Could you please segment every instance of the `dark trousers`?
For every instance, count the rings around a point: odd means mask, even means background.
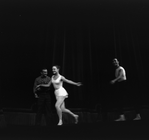
[[[141,110],[141,99],[142,99],[141,95],[138,94],[140,93],[136,93],[138,92],[134,90],[136,94],[134,96],[134,102],[133,107],[136,113],[136,114],[140,114]]]
[[[37,111],[35,123],[36,125],[40,125],[41,124],[42,114],[46,115],[45,116],[47,126],[48,125],[50,125],[52,120],[51,121],[52,117],[51,102],[51,98],[49,94],[47,93],[45,94],[41,94],[38,99],[37,102],[37,109],[38,107]]]
[[[122,81],[120,82],[116,82],[114,86],[114,92],[113,90],[114,98],[114,106],[116,109],[118,113],[123,114],[124,110],[124,107],[128,106],[127,105],[127,82],[126,81]]]

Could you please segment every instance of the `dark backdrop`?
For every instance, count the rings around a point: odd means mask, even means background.
[[[112,59],[116,57],[119,59],[121,65],[125,68],[127,75],[129,85],[129,89],[127,95],[128,101],[127,99],[128,106],[133,106],[137,98],[138,105],[148,105],[148,83],[149,76],[148,72],[149,68],[148,60],[149,56],[148,52],[149,40],[149,8],[148,10],[149,2],[145,0],[140,0],[136,1],[130,0],[67,0],[1,0],[0,3],[0,58],[1,63],[0,86],[0,101],[3,107],[20,108],[30,108],[35,101],[32,89],[35,78],[40,75],[40,72],[43,67],[47,67],[50,77],[52,75],[51,68],[53,64],[57,64],[61,66],[61,71],[59,72],[68,79],[75,81],[81,81],[83,84],[82,88],[67,84],[63,84],[69,94],[69,98],[66,102],[68,108],[89,108],[94,109],[98,103],[102,107],[109,107],[114,102],[110,85],[109,83],[112,78],[114,78],[114,68],[112,64]],[[53,102],[55,102],[54,94],[52,93]]]

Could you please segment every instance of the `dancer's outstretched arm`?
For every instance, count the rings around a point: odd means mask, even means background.
[[[36,87],[36,88],[40,86],[47,87],[49,87],[51,84],[51,82],[52,84],[51,79],[48,84],[41,84]]]
[[[80,86],[83,84],[80,82],[74,82],[70,80],[69,80],[62,76],[62,79],[63,81],[73,85]]]

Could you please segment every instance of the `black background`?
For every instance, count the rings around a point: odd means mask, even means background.
[[[66,102],[68,108],[95,108],[98,103],[103,107],[109,107],[113,102],[111,87],[109,83],[114,77],[114,68],[112,64],[112,59],[117,57],[121,65],[125,68],[129,85],[129,89],[127,94],[128,100],[128,106],[133,106],[137,98],[139,106],[148,105],[148,83],[149,76],[148,72],[149,68],[148,60],[149,32],[149,21],[148,17],[149,13],[149,2],[145,0],[136,1],[131,0],[67,0],[12,0],[0,0],[0,63],[1,67],[0,84],[0,100],[2,107],[21,108],[30,108],[35,101],[32,89],[35,78],[40,75],[40,72],[43,67],[47,67],[50,77],[52,74],[51,69],[53,64],[57,64],[61,66],[60,73],[68,79],[75,81],[79,81],[83,83],[83,87],[78,87],[64,83],[64,86],[69,93],[69,97]],[[55,101],[54,94],[50,93],[53,99],[53,104]]]

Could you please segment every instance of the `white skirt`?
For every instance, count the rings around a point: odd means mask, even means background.
[[[63,96],[68,97],[68,94],[66,90],[62,87],[60,87],[60,88],[55,90],[55,94],[56,98],[58,96]]]

